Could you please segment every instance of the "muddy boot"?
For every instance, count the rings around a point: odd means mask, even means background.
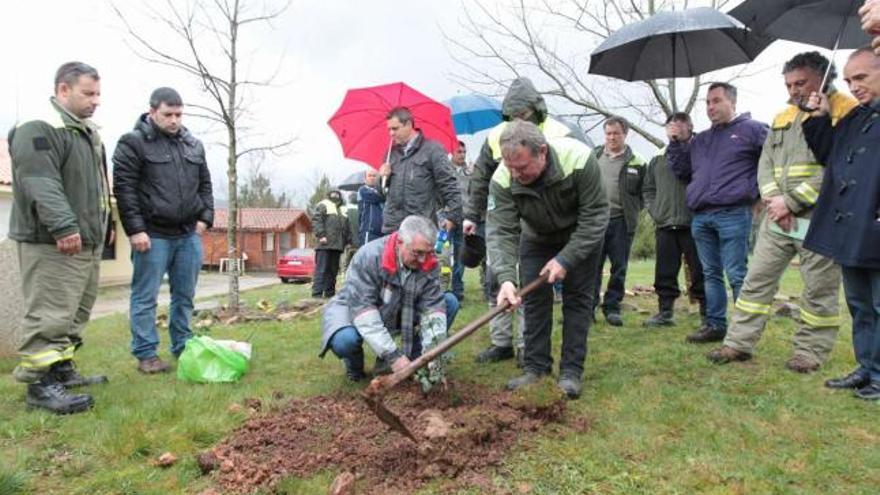
[[[654,315],[648,319],[643,323],[644,326],[649,327],[674,326],[675,324],[673,317],[673,312],[670,310],[664,310]]]
[[[733,362],[740,362],[749,360],[753,357],[751,354],[737,350],[727,346],[722,346],[722,347],[711,352],[706,355],[707,358],[710,362],[721,365]]]
[[[30,408],[42,408],[57,414],[73,414],[86,411],[93,406],[94,402],[91,396],[86,394],[70,394],[61,383],[56,382],[51,374],[47,373],[40,381],[27,385],[26,405]]]
[[[499,347],[491,344],[489,347],[478,354],[474,360],[478,363],[483,363],[496,362],[511,359],[514,357],[514,351],[513,347]]]
[[[562,372],[557,382],[560,389],[566,394],[567,398],[572,400],[577,399],[580,397],[582,389],[582,379],[577,374]]]
[[[347,379],[353,382],[357,382],[362,381],[367,378],[364,368],[363,354],[359,357],[352,357],[342,358],[345,366]]]
[[[82,376],[76,369],[73,359],[55,363],[51,368],[49,373],[53,375],[55,381],[62,384],[66,388],[72,388],[91,385],[107,383],[109,379],[104,375]]]
[[[507,388],[512,391],[520,388],[526,386],[534,384],[541,380],[543,375],[540,375],[531,371],[525,371],[524,374],[516,378],[510,380],[507,384]]]

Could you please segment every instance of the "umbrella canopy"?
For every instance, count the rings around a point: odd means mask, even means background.
[[[838,40],[837,48],[852,49],[870,44],[871,39],[861,28],[860,18],[857,12],[864,0],[748,0],[728,13],[742,22],[755,32],[762,33],[775,38],[804,43],[831,49],[835,48]]]
[[[472,134],[493,127],[503,120],[501,103],[491,98],[482,95],[474,94],[453,97],[445,102],[451,110],[455,130],[459,134]]]
[[[715,9],[703,7],[676,11],[661,12],[640,22],[627,25],[612,34],[592,52],[589,72],[630,81],[697,76],[704,73],[752,61],[773,40],[749,32],[741,22]]]
[[[345,179],[337,185],[337,189],[345,191],[357,191],[361,186],[365,184],[365,172],[361,171],[360,172],[356,172],[350,175]]]
[[[386,117],[389,111],[396,107],[406,107],[413,113],[415,127],[423,132],[426,137],[438,141],[447,151],[452,152],[458,144],[449,108],[400,82],[386,85],[348,90],[341,105],[328,122],[340,141],[345,157],[361,161],[377,169],[386,161],[391,143],[389,132],[386,125]]]

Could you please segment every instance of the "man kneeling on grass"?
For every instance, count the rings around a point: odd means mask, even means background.
[[[435,226],[428,218],[413,215],[405,218],[397,232],[370,242],[359,249],[351,262],[343,288],[325,307],[322,322],[322,337],[321,358],[329,349],[345,363],[346,375],[351,381],[359,381],[365,378],[363,344],[364,340],[378,357],[372,373],[395,371],[402,369],[422,353],[445,339],[459,307],[458,301],[452,294],[443,292],[440,284],[438,263],[434,253],[434,241],[438,233]],[[432,367],[434,373],[427,377],[432,383],[442,379],[442,367]],[[396,344],[394,338],[400,335],[401,347]]]

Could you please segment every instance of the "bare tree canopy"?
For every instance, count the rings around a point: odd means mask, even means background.
[[[460,23],[465,37],[445,34],[450,50],[463,69],[452,77],[473,92],[502,95],[513,78],[524,76],[531,77],[544,94],[556,100],[581,122],[596,123],[611,115],[623,115],[631,121],[633,130],[658,147],[664,144],[658,132],[668,116],[679,111],[692,113],[701,88],[705,83],[699,78],[658,80],[630,83],[588,74],[590,52],[612,33],[624,25],[643,20],[659,11],[708,6],[724,10],[738,2],[726,0],[508,0],[492,7],[483,0],[464,0]],[[729,80],[741,76],[735,73]]]
[[[243,62],[248,56],[242,56],[242,36],[247,31],[258,26],[271,27],[273,21],[285,12],[291,2],[274,2],[270,0],[168,0],[162,2],[149,2],[145,0],[140,4],[141,10],[136,13],[125,11],[118,4],[111,5],[125,28],[133,51],[144,60],[176,69],[198,81],[208,98],[205,102],[186,102],[188,114],[219,124],[226,134],[229,219],[227,239],[229,259],[238,259],[238,183],[237,163],[240,158],[251,153],[282,153],[293,141],[293,137],[277,142],[262,142],[247,124],[253,120],[249,112],[249,104],[253,102],[252,89],[273,85],[281,60],[274,70],[259,77],[252,77]],[[239,306],[239,267],[234,263],[230,272],[229,307],[236,310]],[[148,33],[141,23],[142,19],[150,21]],[[158,35],[153,29],[161,29]]]

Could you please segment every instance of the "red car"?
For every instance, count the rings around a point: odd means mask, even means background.
[[[306,282],[311,280],[313,276],[315,268],[315,253],[314,249],[308,248],[302,249],[293,249],[288,252],[278,260],[276,268],[276,273],[283,283],[288,283],[292,280]]]

